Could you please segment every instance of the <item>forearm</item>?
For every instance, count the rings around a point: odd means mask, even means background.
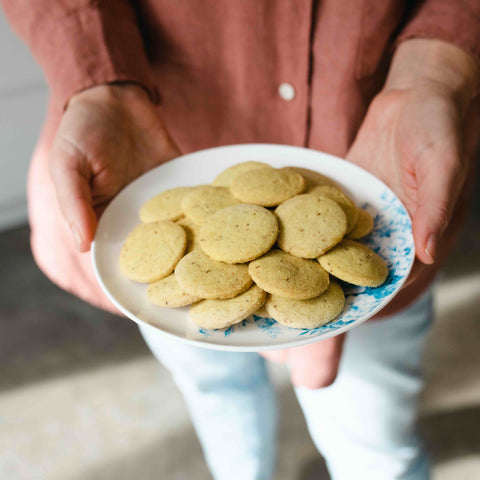
[[[480,66],[472,56],[456,46],[440,40],[415,38],[403,42],[398,46],[393,58],[384,89],[389,90],[400,90],[423,87],[437,90],[441,94],[452,95],[464,112],[477,92],[480,84]]]

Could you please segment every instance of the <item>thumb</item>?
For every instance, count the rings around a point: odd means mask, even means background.
[[[438,243],[448,224],[459,193],[465,179],[465,174],[460,161],[460,154],[458,149],[453,148],[451,152],[443,155],[440,154],[435,158],[424,161],[417,175],[418,186],[416,207],[414,212],[412,226],[417,256],[420,261],[426,264],[433,264],[436,258]]]
[[[333,383],[337,375],[342,352],[345,335],[345,333],[307,346],[290,349],[289,362],[292,384],[297,387],[305,387],[311,389],[317,389],[327,387]]]
[[[89,250],[96,230],[97,220],[95,213],[92,206],[92,200],[90,186],[90,173],[87,165],[75,154],[71,154],[54,145],[51,153],[50,160],[50,174],[54,184],[57,196],[58,203],[64,218],[69,224],[76,247],[81,252],[85,252]]]

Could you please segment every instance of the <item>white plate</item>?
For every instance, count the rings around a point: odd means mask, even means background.
[[[257,351],[300,346],[340,334],[362,323],[379,311],[396,295],[405,281],[412,267],[415,254],[410,219],[402,203],[388,187],[366,171],[339,158],[313,150],[288,146],[261,144],[247,144],[209,149],[186,155],[160,166],[138,178],[124,189],[110,204],[100,219],[92,251],[92,260],[96,276],[103,290],[120,311],[139,324],[151,326],[160,334],[199,346],[223,350],[240,351]],[[373,232],[362,241],[371,247],[386,260],[390,273],[385,283],[377,288],[367,288],[344,285],[346,290],[346,303],[342,314],[334,321],[322,327],[311,330],[292,329],[281,325],[272,320],[254,316],[225,330],[208,330],[199,328],[188,318],[188,308],[166,309],[151,304],[146,297],[146,285],[129,281],[121,273],[117,264],[121,247],[128,234],[139,221],[138,212],[141,205],[151,197],[169,188],[210,183],[217,174],[229,166],[247,160],[264,161],[275,167],[296,166],[308,168],[329,176],[340,184],[359,206],[368,210],[375,219]]]

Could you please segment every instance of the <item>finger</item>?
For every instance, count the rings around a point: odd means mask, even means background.
[[[288,359],[289,353],[289,349],[282,349],[278,350],[275,350],[260,352],[261,355],[268,360],[277,363],[286,363]]]
[[[343,334],[304,347],[300,347],[290,350],[289,359],[289,365],[291,372],[291,376],[292,384],[297,387],[303,387],[311,389],[317,389],[326,387],[332,384],[337,376],[345,335]]]
[[[61,211],[71,230],[76,247],[81,252],[85,252],[89,250],[96,230],[97,219],[92,206],[91,193],[89,181],[89,173],[80,160],[58,149],[53,148],[50,161],[50,173],[56,190],[57,198]]]
[[[464,181],[459,152],[455,149],[441,158],[432,159],[437,162],[428,161],[422,164],[422,169],[417,173],[418,184],[417,203],[413,218],[412,226],[415,245],[418,259],[425,264],[432,264],[436,260],[438,243],[450,220],[452,211],[459,193]]]

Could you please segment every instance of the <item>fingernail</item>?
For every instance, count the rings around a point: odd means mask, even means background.
[[[72,231],[75,244],[78,250],[79,249],[81,248],[82,240],[82,239],[78,230],[77,227],[72,227]]]
[[[436,251],[436,236],[433,234],[429,236],[425,249],[425,253],[427,254],[431,261],[431,263],[434,263],[434,259]]]

